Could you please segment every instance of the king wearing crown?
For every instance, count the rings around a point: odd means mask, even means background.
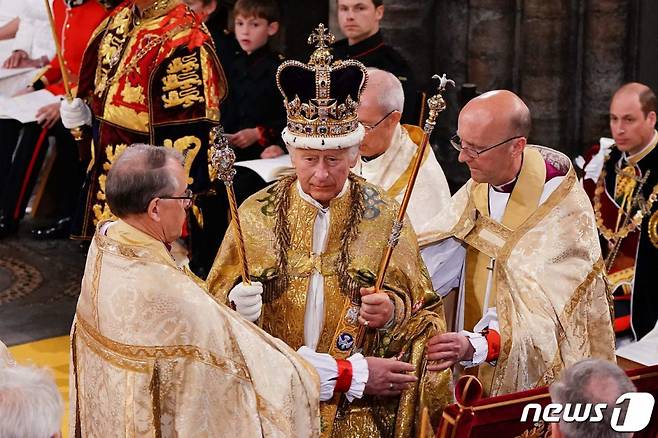
[[[329,48],[334,38],[321,24],[308,40],[317,46],[308,64],[292,61],[283,62],[277,73],[277,82],[283,98],[288,120],[282,135],[291,154],[296,174],[282,179],[246,200],[239,209],[251,285],[242,284],[236,237],[229,233],[225,237],[207,281],[210,292],[274,336],[280,338],[315,365],[322,377],[321,393],[322,436],[414,436],[421,410],[428,406],[435,423],[444,406],[451,401],[451,372],[425,373],[424,344],[432,334],[445,332],[443,304],[435,293],[419,255],[416,236],[411,226],[404,225],[380,291],[372,287],[399,205],[381,189],[352,174],[350,170],[356,163],[364,130],[357,117],[359,98],[367,80],[367,71],[361,63],[352,60],[333,62]]]

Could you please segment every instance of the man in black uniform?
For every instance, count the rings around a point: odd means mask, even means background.
[[[384,14],[383,0],[337,0],[338,12],[338,21],[342,32],[347,38],[336,42],[334,46],[334,59],[356,59],[361,62],[367,67],[373,67],[390,72],[398,78],[404,87],[405,101],[402,123],[417,124],[419,113],[417,89],[412,70],[406,60],[392,47],[384,43],[380,29],[380,23]]]
[[[655,270],[658,265],[658,133],[656,129],[656,95],[648,86],[638,83],[630,83],[623,86],[614,94],[610,107],[610,127],[614,142],[605,138],[586,154],[584,170],[585,174],[583,184],[593,203],[597,225],[600,233],[607,276],[614,296],[615,306],[615,330],[618,340],[639,340],[655,327],[658,320],[658,301],[656,297]]]

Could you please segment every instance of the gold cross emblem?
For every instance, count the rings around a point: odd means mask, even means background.
[[[312,45],[315,44],[317,48],[326,48],[331,45],[335,42],[335,37],[329,29],[325,28],[324,24],[320,23],[316,29],[312,32],[308,39],[308,44]]]

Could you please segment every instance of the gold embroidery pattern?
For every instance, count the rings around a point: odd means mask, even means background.
[[[227,358],[222,358],[209,351],[190,345],[152,346],[145,346],[129,345],[116,342],[102,335],[93,326],[83,319],[77,317],[78,333],[83,335],[89,341],[96,343],[99,351],[104,351],[107,355],[106,359],[119,367],[126,368],[127,363],[131,362],[137,366],[141,363],[162,359],[189,358],[217,368],[242,380],[250,380],[248,369],[244,365]]]
[[[541,421],[537,423],[536,422],[534,427],[525,431],[519,436],[516,438],[544,438],[552,436],[551,434],[551,430],[547,423]]]
[[[164,146],[175,149],[183,155],[184,159],[184,165],[186,174],[188,177],[188,185],[193,183],[194,179],[190,175],[190,171],[193,163],[197,155],[201,148],[202,143],[200,139],[194,136],[186,136],[181,138],[180,138],[174,142],[170,139],[164,140]]]
[[[655,248],[658,248],[658,209],[652,215],[648,223],[648,234],[651,241]]]
[[[125,150],[128,146],[125,144],[120,144],[115,146],[109,145],[105,148],[107,160],[103,165],[103,170],[98,179],[99,189],[95,196],[98,201],[93,207],[94,217],[94,225],[95,225],[104,220],[111,219],[113,216],[106,202],[105,188],[106,186],[106,179],[107,173],[116,160]]]
[[[640,226],[644,217],[652,208],[653,204],[658,196],[658,185],[654,186],[653,190],[646,203],[642,208],[638,208],[635,213],[625,226],[618,230],[614,231],[606,227],[603,221],[601,210],[601,202],[600,198],[605,190],[605,183],[606,171],[604,167],[599,178],[595,191],[594,202],[594,208],[597,226],[602,235],[608,240],[613,240],[618,241],[626,237],[632,231]],[[630,208],[637,204],[637,200],[629,205],[628,214],[630,214]],[[634,197],[641,196],[640,189]]]
[[[99,60],[95,78],[96,95],[101,96],[109,84],[109,78],[111,70],[118,64],[121,59],[122,51],[129,34],[129,29],[132,13],[130,8],[125,8],[116,15],[109,23],[100,45],[98,55]]]
[[[168,109],[178,106],[185,108],[189,108],[197,102],[202,103],[206,101],[203,95],[203,83],[200,71],[200,63],[196,53],[173,59],[167,68],[167,74],[163,79],[163,94],[162,99],[164,103],[164,108]]]
[[[143,87],[140,85],[133,87],[127,81],[121,93],[121,95],[125,103],[136,103],[141,105],[145,104],[145,95]]]

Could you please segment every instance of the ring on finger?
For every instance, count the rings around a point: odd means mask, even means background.
[[[389,390],[392,390],[394,386],[392,382],[390,383],[389,384]]]
[[[365,320],[364,325],[365,327],[369,327],[369,320]]]

